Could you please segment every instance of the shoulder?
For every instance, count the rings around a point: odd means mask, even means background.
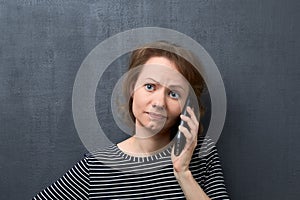
[[[208,164],[217,159],[218,161],[219,157],[218,152],[214,141],[209,137],[199,137],[197,143],[197,145],[193,153],[192,160],[192,162],[199,162],[206,165],[210,165]]]
[[[216,150],[215,142],[209,137],[207,136],[200,136],[202,137],[198,137],[197,145],[194,152],[195,153],[199,154],[199,156],[203,156],[203,157],[207,156],[212,152]]]
[[[120,158],[120,151],[115,144],[113,144],[109,146],[102,149],[100,149],[86,153],[84,155],[83,162],[84,162],[90,167],[95,166],[98,165],[96,166],[104,165],[102,164],[109,162],[107,161],[119,160]]]

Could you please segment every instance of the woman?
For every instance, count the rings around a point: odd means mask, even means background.
[[[128,76],[125,80],[125,96],[128,100],[126,112],[135,125],[133,136],[118,144],[87,155],[71,169],[60,179],[38,194],[34,199],[156,199],[229,199],[226,191],[219,159],[216,148],[211,141],[200,136],[203,129],[198,120],[199,116],[203,115],[203,109],[201,105],[200,97],[204,87],[204,82],[198,71],[184,57],[193,60],[193,56],[187,51],[174,45],[164,42],[148,44],[134,51],[131,57]],[[185,147],[178,156],[174,155],[173,139],[178,129],[185,137]],[[186,100],[196,95],[197,102],[186,108],[188,115],[181,115]],[[184,121],[187,125],[179,125],[180,120]]]

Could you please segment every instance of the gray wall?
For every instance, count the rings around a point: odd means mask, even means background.
[[[209,53],[217,64],[223,78],[228,98],[228,110],[225,125],[218,146],[229,193],[234,200],[286,199],[293,200],[299,199],[300,193],[300,136],[299,131],[300,109],[299,26],[299,0],[243,0],[145,1],[138,0],[128,1],[116,1],[102,0],[98,1],[60,0],[51,1],[41,0],[7,1],[0,0],[0,168],[1,172],[0,185],[0,199],[28,199],[60,177],[87,152],[78,136],[73,122],[71,105],[72,89],[76,74],[83,60],[96,45],[110,36],[128,29],[146,26],[155,26],[173,29],[186,34],[200,43]],[[106,107],[97,104],[98,113],[105,112]],[[115,80],[115,74],[108,71],[107,76]],[[118,140],[125,136],[118,136],[116,129],[112,129]],[[122,68],[115,71],[122,75]],[[97,92],[97,96],[101,98],[101,92]]]

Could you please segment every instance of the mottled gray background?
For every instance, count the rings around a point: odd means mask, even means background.
[[[86,151],[77,134],[73,124],[71,104],[72,89],[76,74],[83,60],[92,49],[103,40],[115,34],[129,29],[146,26],[155,26],[173,29],[184,33],[199,42],[209,53],[217,64],[224,81],[228,99],[228,110],[225,125],[218,146],[223,165],[228,190],[233,200],[287,199],[292,200],[299,199],[300,193],[300,131],[300,103],[299,32],[300,6],[298,0],[205,0],[183,1],[102,0],[98,1],[74,0],[42,0],[6,1],[0,0],[0,176],[0,199],[28,199],[60,177],[81,158]],[[97,111],[104,125],[117,140],[125,137],[112,128],[115,125],[106,123],[109,119],[104,114],[111,112],[107,106],[110,102],[109,93],[111,82],[115,81],[123,72],[125,59],[119,58],[108,71],[97,91]]]

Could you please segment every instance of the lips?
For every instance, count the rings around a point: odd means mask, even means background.
[[[146,112],[148,115],[150,119],[155,120],[165,120],[167,117],[164,115],[160,113],[150,112]]]

